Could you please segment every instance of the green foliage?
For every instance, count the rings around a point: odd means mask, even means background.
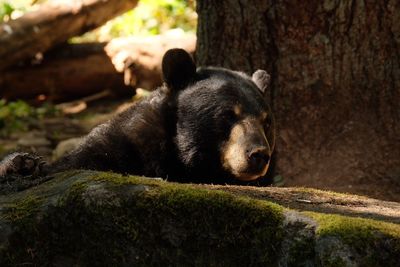
[[[6,21],[15,16],[18,16],[28,11],[32,8],[34,4],[35,4],[42,1],[34,0],[0,0],[0,22],[2,21]]]
[[[87,33],[81,37],[72,38],[70,42],[93,41],[107,41],[115,37],[135,35],[136,36],[145,36],[161,34],[171,29],[179,28],[186,32],[195,32],[197,21],[197,15],[195,9],[195,0],[140,0],[137,7],[110,21],[98,29]],[[5,21],[19,16],[35,7],[37,5],[48,1],[45,0],[0,0],[0,21]]]
[[[27,130],[28,121],[32,117],[34,113],[32,108],[26,103],[22,101],[10,102],[8,105],[5,100],[0,100],[0,135],[4,136],[9,134],[14,131],[19,130]]]
[[[41,107],[35,108],[31,106],[25,102],[21,100],[16,101],[7,103],[4,99],[0,99],[0,136],[7,136],[13,132],[18,131],[27,131],[30,125],[38,120],[42,119],[46,117],[57,115],[59,111],[55,106],[49,103],[44,103]]]
[[[3,20],[4,20],[4,19],[7,15],[8,17],[11,16],[12,12],[15,10],[13,6],[10,3],[6,2],[5,2],[0,4],[0,19]]]
[[[71,42],[92,41],[107,41],[113,38],[121,36],[128,36],[132,35],[139,36],[147,36],[161,34],[171,29],[179,28],[186,32],[195,32],[197,21],[197,15],[195,11],[195,1],[191,0],[141,0],[135,9],[133,9],[118,17],[110,21],[103,26],[96,30],[88,33],[81,37],[72,39]]]
[[[115,37],[125,35],[150,35],[159,34],[174,28],[180,28],[186,31],[194,31],[196,26],[196,21],[197,17],[194,9],[194,5],[193,1],[177,0],[142,0],[136,8],[117,18],[106,25],[105,27],[109,32],[110,36]]]

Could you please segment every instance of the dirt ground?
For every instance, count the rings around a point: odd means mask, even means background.
[[[0,158],[11,151],[24,151],[33,152],[42,156],[48,161],[52,161],[76,145],[80,140],[76,138],[82,136],[89,132],[95,126],[108,120],[115,114],[124,110],[128,107],[133,104],[132,99],[106,99],[89,103],[86,108],[75,114],[64,115],[57,117],[44,119],[37,123],[33,128],[26,132],[20,132],[12,134],[8,139],[0,139],[1,154]],[[278,177],[275,182],[275,186],[297,186],[329,190],[337,192],[357,194],[383,200],[400,202],[400,185],[393,184],[392,181],[373,180],[369,181],[361,181],[356,177],[349,176],[344,186],[343,181],[339,182],[330,180],[328,184],[324,179],[314,179],[300,180],[295,177]]]

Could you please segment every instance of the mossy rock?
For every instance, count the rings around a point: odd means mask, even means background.
[[[264,266],[397,266],[400,255],[400,225],[374,220],[311,212],[301,212],[288,209],[269,201],[208,188],[204,186],[169,183],[162,180],[120,175],[111,173],[84,171],[73,171],[59,174],[55,178],[40,185],[22,192],[0,197],[0,266],[32,265],[37,266]]]

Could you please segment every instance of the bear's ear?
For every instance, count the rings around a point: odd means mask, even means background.
[[[182,89],[188,85],[194,77],[196,72],[196,67],[194,62],[191,56],[184,50],[175,48],[167,51],[164,56],[162,62],[162,67],[163,77],[168,87],[174,90],[178,90]]]
[[[270,76],[265,70],[258,70],[253,73],[252,78],[253,81],[257,86],[263,94],[265,94],[270,84],[271,77]]]

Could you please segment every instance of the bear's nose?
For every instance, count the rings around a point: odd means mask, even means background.
[[[267,148],[265,147],[258,147],[253,149],[248,152],[248,159],[251,165],[256,168],[264,168],[267,163],[269,162],[270,158],[269,152]]]

